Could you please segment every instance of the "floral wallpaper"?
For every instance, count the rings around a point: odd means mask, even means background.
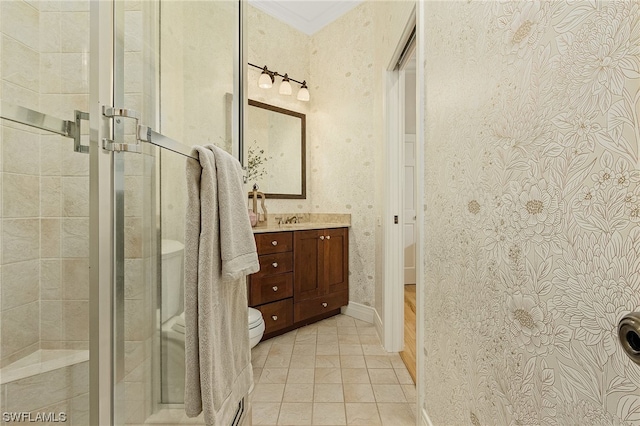
[[[425,133],[425,314],[425,408],[433,424],[640,425],[640,368],[625,357],[617,340],[616,327],[623,315],[640,308],[640,1],[576,1],[476,2],[427,2],[424,7],[426,96]]]

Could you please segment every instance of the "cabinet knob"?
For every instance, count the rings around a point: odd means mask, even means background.
[[[279,267],[278,266],[278,264],[279,263],[276,262],[272,263],[272,266],[275,268]]]
[[[273,241],[270,243],[274,246],[277,246],[278,242],[274,240],[275,241]]]
[[[277,292],[278,288],[277,286],[273,286],[272,289],[274,292]]]
[[[324,240],[325,237],[323,236],[318,237],[321,239],[319,240]]]
[[[272,317],[271,317],[273,321],[277,321],[278,317],[277,315],[272,315]]]
[[[326,239],[330,239],[330,238],[329,234],[327,237],[326,235]]]
[[[328,305],[326,302],[323,302],[322,305],[325,309]]]

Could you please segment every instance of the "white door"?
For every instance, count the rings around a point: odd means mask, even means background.
[[[416,284],[416,258],[415,254],[416,240],[416,212],[415,179],[415,135],[405,134],[404,139],[405,156],[404,165],[404,190],[405,188],[404,200],[404,284]]]

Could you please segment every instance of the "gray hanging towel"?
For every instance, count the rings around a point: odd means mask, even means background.
[[[253,380],[248,328],[248,308],[245,276],[259,270],[256,248],[247,210],[241,167],[238,161],[223,150],[212,145],[194,147],[191,155],[199,157],[199,162],[189,158],[186,169],[188,198],[186,214],[184,284],[185,290],[185,412],[190,417],[198,416],[203,411],[206,424],[228,426],[235,415],[240,400],[247,395]]]

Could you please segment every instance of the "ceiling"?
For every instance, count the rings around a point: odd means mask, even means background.
[[[362,2],[362,0],[343,0],[339,1],[329,0],[248,0],[249,4],[306,34],[311,35],[338,18]]]

